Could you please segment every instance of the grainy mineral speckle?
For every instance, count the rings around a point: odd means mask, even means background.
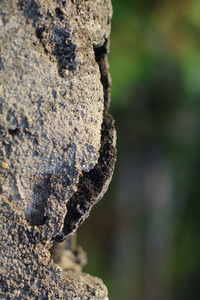
[[[80,272],[62,274],[62,270],[52,261],[48,250],[56,239],[62,238],[75,229],[88,215],[92,206],[103,194],[112,175],[115,158],[114,135],[113,123],[107,113],[109,98],[109,77],[107,71],[106,57],[110,32],[110,23],[112,12],[110,0],[87,1],[73,0],[64,1],[56,0],[49,1],[43,0],[1,0],[0,5],[0,200],[1,215],[0,220],[0,299],[86,299],[107,300],[107,290],[101,281]],[[87,198],[82,207],[79,202],[79,211],[83,212],[80,218],[75,215],[65,229],[67,212],[73,209],[73,195],[82,191],[79,183],[82,178],[87,181],[87,175],[93,170],[96,177],[101,176],[98,190],[93,191],[95,185],[92,183],[91,198]],[[102,165],[101,154],[107,155],[107,162]]]

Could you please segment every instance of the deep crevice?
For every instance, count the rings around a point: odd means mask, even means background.
[[[60,242],[64,240],[64,238],[76,230],[76,229],[84,220],[88,216],[90,211],[92,207],[100,198],[104,192],[107,188],[109,179],[111,179],[113,172],[116,159],[116,151],[115,146],[113,140],[115,139],[114,132],[114,122],[111,116],[105,112],[104,119],[102,126],[101,141],[100,155],[97,163],[93,169],[88,172],[84,172],[79,182],[77,192],[72,196],[67,204],[67,215],[65,216],[64,225],[61,234],[60,234],[53,238],[53,242]]]
[[[106,56],[108,52],[108,41],[106,38],[104,44],[101,46],[93,46],[96,61],[99,67],[100,75],[100,79],[103,87],[104,97],[104,109],[102,126],[101,131],[101,144],[98,161],[94,168],[88,172],[83,172],[83,175],[80,179],[77,190],[70,199],[67,205],[67,213],[64,220],[64,225],[61,233],[51,239],[56,243],[61,242],[68,236],[75,231],[80,224],[87,218],[93,206],[103,195],[106,191],[113,174],[116,159],[115,136],[114,120],[108,112],[109,103],[110,83],[107,66]]]
[[[100,75],[100,79],[103,87],[104,95],[104,100],[105,108],[108,109],[109,105],[110,91],[111,83],[108,71],[107,57],[108,51],[108,41],[106,38],[103,44],[104,45],[98,46],[94,45],[93,47],[95,55],[95,59],[99,67]]]

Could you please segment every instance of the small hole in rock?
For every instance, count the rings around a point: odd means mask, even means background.
[[[37,28],[35,34],[36,32],[36,36],[38,39],[42,39],[43,37],[43,33],[45,30],[45,28],[43,27],[39,27],[41,28]]]
[[[60,8],[58,6],[55,10],[56,16],[61,20],[65,19],[64,18],[64,14]]]
[[[16,129],[8,129],[9,134],[13,136],[18,135],[20,133],[20,129],[18,128],[14,128]]]

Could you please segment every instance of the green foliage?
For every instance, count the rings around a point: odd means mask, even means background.
[[[109,60],[112,79],[112,93],[111,110],[115,117],[118,131],[118,162],[110,193],[95,211],[92,225],[86,227],[86,238],[91,234],[95,246],[89,243],[89,250],[94,269],[88,265],[88,270],[106,279],[106,283],[110,288],[110,299],[116,300],[149,299],[175,300],[190,299],[200,299],[199,277],[200,273],[200,240],[199,236],[200,220],[199,188],[200,150],[200,0],[194,0],[142,0],[113,0],[114,11],[112,28],[111,49]],[[95,235],[101,231],[101,237]],[[89,227],[94,227],[90,234]]]
[[[113,82],[112,99],[112,110],[126,102],[126,90],[130,85],[134,86],[143,81],[147,81],[151,79],[153,70],[157,68],[157,64],[162,61],[167,63],[171,60],[181,70],[182,76],[182,82],[185,89],[185,99],[182,101],[195,102],[200,90],[199,80],[200,68],[199,34],[200,20],[200,3],[198,0],[194,1],[129,1],[115,0],[113,3],[114,9],[111,44],[111,51],[109,59],[111,67],[110,67]]]

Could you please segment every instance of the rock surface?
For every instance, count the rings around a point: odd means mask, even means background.
[[[104,194],[112,176],[116,156],[115,143],[115,132],[112,118],[108,115],[110,82],[107,70],[106,56],[108,48],[112,10],[110,0],[69,0],[65,1],[55,0],[1,0],[0,5],[0,204],[1,208],[0,225],[1,236],[0,261],[0,299],[106,299],[107,295],[106,289],[101,281],[83,273],[74,271],[64,271],[52,261],[49,250],[54,242],[62,241],[78,227],[88,215],[92,207]]]

